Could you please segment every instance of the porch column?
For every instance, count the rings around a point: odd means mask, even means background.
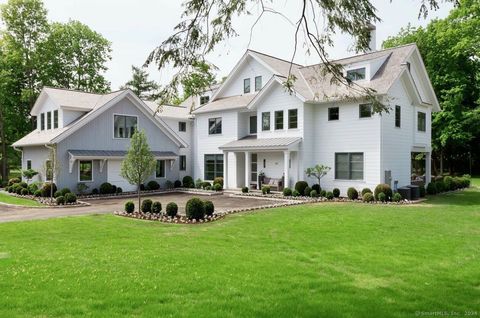
[[[245,186],[250,188],[250,183],[251,171],[250,173],[251,165],[251,153],[249,152],[245,152]]]
[[[431,181],[431,152],[426,152],[425,155],[425,182],[427,186]]]
[[[223,173],[224,185],[224,189],[228,189],[228,156],[229,152],[225,151],[223,153],[224,158],[223,161]]]
[[[284,152],[284,187],[289,187],[289,167],[290,155],[290,151],[286,150]]]

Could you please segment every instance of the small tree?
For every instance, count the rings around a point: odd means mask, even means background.
[[[35,177],[38,173],[38,172],[32,169],[28,169],[26,170],[22,170],[22,174],[23,176],[27,181],[28,182]]]
[[[318,179],[318,184],[320,185],[321,178],[325,176],[331,169],[330,167],[322,165],[317,164],[316,166],[309,168],[306,169],[305,173],[306,173],[308,177],[314,177]]]
[[[130,147],[126,156],[121,165],[121,176],[127,180],[131,185],[137,185],[138,203],[139,208],[141,205],[141,198],[140,185],[146,181],[149,176],[151,176],[155,168],[155,160],[150,150],[147,140],[145,132],[143,131],[135,131],[131,139]]]
[[[44,165],[45,181],[50,183],[53,184],[55,179],[56,180],[57,180],[61,170],[61,165],[57,157],[57,149],[56,144],[53,144],[48,146],[49,151],[48,155],[48,159],[46,161]],[[54,192],[53,186],[51,186],[50,189],[50,200],[53,200]]]

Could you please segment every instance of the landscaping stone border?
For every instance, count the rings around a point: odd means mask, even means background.
[[[15,193],[11,193],[5,192],[9,195],[14,196],[20,198],[28,199],[36,201],[44,205],[42,206],[33,206],[19,205],[0,202],[0,204],[10,206],[17,207],[40,208],[40,209],[45,208],[69,208],[86,206],[90,206],[90,204],[86,202],[77,200],[75,203],[66,203],[63,205],[57,205],[54,198],[51,202],[50,198],[36,197],[32,195],[19,195]]]
[[[170,189],[149,190],[141,191],[142,196],[146,195],[148,196],[157,194],[172,193],[184,193],[204,195],[210,196],[217,195],[222,195],[224,191],[215,191],[211,190],[211,191],[201,189],[191,188],[174,188]],[[125,192],[112,194],[98,194],[94,195],[90,194],[86,195],[78,195],[78,198],[86,199],[91,200],[105,199],[118,198],[132,198],[138,195],[136,191]]]

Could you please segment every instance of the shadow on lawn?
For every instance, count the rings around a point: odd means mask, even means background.
[[[436,205],[446,205],[469,206],[474,206],[476,205],[480,207],[480,189],[477,187],[473,187],[468,189],[455,192],[441,194],[434,196],[428,196],[427,204]]]

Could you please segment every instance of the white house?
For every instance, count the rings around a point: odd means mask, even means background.
[[[63,168],[61,182],[71,187],[76,182],[92,182],[92,186],[99,186],[95,181],[83,181],[78,178],[83,172],[74,173],[76,165],[81,166],[81,161],[91,160],[92,174],[98,174],[100,181],[112,181],[127,186],[118,173],[118,163],[122,156],[122,152],[110,157],[103,151],[126,151],[129,135],[114,136],[118,129],[114,114],[124,114],[136,117],[138,121],[122,117],[124,121],[146,129],[163,171],[151,178],[176,179],[189,174],[195,179],[212,180],[216,177],[224,177],[226,188],[255,187],[260,172],[267,177],[284,180],[285,186],[293,187],[296,181],[308,180],[304,170],[319,163],[333,168],[322,180],[322,188],[330,189],[337,187],[345,194],[347,187],[374,187],[380,183],[390,183],[392,187],[408,185],[412,182],[412,154],[425,153],[425,171],[420,174],[427,182],[430,178],[431,129],[431,112],[441,110],[417,47],[413,44],[395,48],[372,52],[334,61],[342,65],[346,76],[353,80],[355,85],[372,89],[390,109],[389,113],[372,114],[371,105],[358,94],[359,90],[332,83],[329,75],[323,76],[319,65],[304,66],[293,63],[291,72],[296,78],[293,93],[285,90],[284,83],[291,67],[288,61],[250,50],[246,52],[223,83],[200,96],[188,98],[181,107],[165,106],[154,118],[152,112],[157,106],[140,100],[127,90],[106,95],[98,95],[45,88],[32,111],[32,116],[38,116],[39,125],[35,131],[15,143],[15,147],[23,151],[23,168],[31,167],[38,168],[46,159],[46,149],[57,142],[70,169]],[[83,134],[71,129],[79,123],[89,127]],[[82,142],[68,142],[77,134],[82,137]],[[90,115],[97,112],[108,113],[103,117]],[[98,141],[93,135],[102,134]]]

